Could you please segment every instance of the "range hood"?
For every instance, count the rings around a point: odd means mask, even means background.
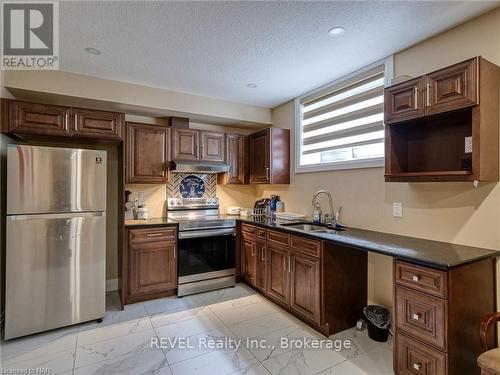
[[[180,160],[172,162],[172,172],[182,172],[205,173],[220,173],[229,172],[230,168],[230,165],[222,163],[217,163],[198,161],[183,161]]]

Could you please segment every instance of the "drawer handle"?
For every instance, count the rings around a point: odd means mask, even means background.
[[[421,363],[413,363],[412,367],[414,367],[412,368],[418,371],[420,370],[422,366]]]
[[[145,236],[150,237],[155,237],[164,235],[164,233],[149,233]]]
[[[420,276],[418,275],[413,275],[412,278],[413,281],[416,282],[420,281]]]
[[[413,320],[419,321],[421,317],[421,314],[419,313],[414,313],[412,316]]]

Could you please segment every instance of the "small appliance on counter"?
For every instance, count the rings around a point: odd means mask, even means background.
[[[133,220],[134,218],[134,211],[133,213],[134,204],[131,200],[131,196],[132,192],[127,190],[125,192],[125,220]]]
[[[240,215],[240,212],[241,208],[236,206],[230,206],[226,208],[226,214],[229,215]]]

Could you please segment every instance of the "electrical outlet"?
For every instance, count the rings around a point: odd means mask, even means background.
[[[400,218],[404,217],[403,216],[402,205],[402,203],[398,203],[394,202],[393,205],[393,217]]]
[[[469,137],[465,137],[465,153],[472,153],[472,138],[470,135]]]

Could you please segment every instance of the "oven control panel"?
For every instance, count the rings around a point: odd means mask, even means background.
[[[217,197],[205,198],[184,198],[178,197],[180,198],[167,198],[167,206],[169,210],[173,210],[205,208],[219,208],[219,201]]]

